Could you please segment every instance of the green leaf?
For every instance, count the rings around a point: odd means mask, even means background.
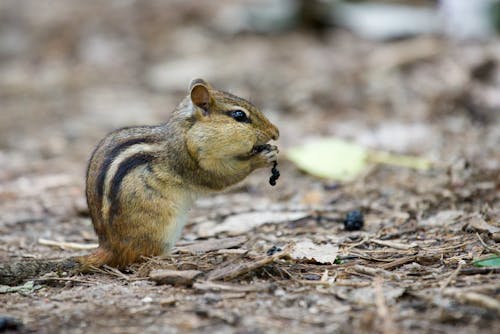
[[[495,268],[500,267],[500,256],[496,255],[496,256],[489,257],[487,258],[474,261],[472,264],[478,267],[493,267]]]
[[[431,163],[429,160],[419,157],[403,155],[395,154],[390,153],[381,151],[370,151],[368,159],[371,162],[396,166],[410,168],[414,169],[427,170],[431,167]]]
[[[13,293],[17,292],[25,295],[30,294],[37,290],[43,288],[39,285],[36,285],[34,281],[29,281],[25,283],[25,284],[17,286],[12,286],[0,285],[0,294],[7,293]]]
[[[367,151],[361,146],[334,138],[324,138],[311,141],[301,146],[295,147],[289,150],[287,157],[301,169],[312,175],[324,178],[343,181],[348,181],[354,179],[366,167],[367,157]]]
[[[323,178],[341,181],[350,181],[357,177],[366,167],[370,163],[384,164],[401,167],[425,170],[431,168],[431,162],[424,158],[412,156],[402,155],[381,151],[370,150],[356,144],[348,142],[336,138],[328,137],[310,141],[303,145],[292,148],[287,152],[287,157],[301,169],[309,174]]]

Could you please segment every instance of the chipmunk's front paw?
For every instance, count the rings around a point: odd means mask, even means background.
[[[269,148],[265,150],[262,152],[260,153],[263,155],[267,162],[267,165],[270,165],[277,161],[277,157],[279,152],[278,147],[274,145],[269,145]]]
[[[262,145],[259,152],[255,155],[255,168],[259,168],[264,167],[271,165],[275,162],[277,161],[277,157],[279,152],[278,147],[274,145],[266,144],[267,145]]]

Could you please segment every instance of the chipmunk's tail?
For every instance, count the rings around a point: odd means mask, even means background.
[[[34,260],[28,260],[16,261],[0,263],[0,285],[15,285],[19,284],[25,280],[39,277],[51,272],[65,272],[78,271],[80,264],[69,258],[61,260],[46,260],[42,259]]]
[[[60,272],[77,273],[88,272],[95,268],[100,267],[106,264],[116,267],[116,259],[111,255],[113,254],[100,246],[92,253],[88,255],[79,257],[68,258],[60,260],[43,260],[45,259],[16,261],[0,263],[0,285],[14,285],[19,284],[25,280],[40,277],[51,272]]]

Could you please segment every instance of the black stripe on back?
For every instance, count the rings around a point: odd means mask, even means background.
[[[119,209],[119,200],[118,195],[122,182],[124,178],[129,172],[138,167],[145,164],[149,164],[155,157],[149,153],[138,153],[124,160],[119,166],[111,182],[110,190],[108,196],[110,203],[109,222],[112,223],[113,218],[117,213]]]
[[[110,166],[115,159],[121,152],[127,148],[136,144],[143,143],[147,143],[154,142],[154,138],[136,138],[124,142],[118,145],[111,150],[106,156],[100,168],[99,173],[97,177],[96,182],[97,191],[99,199],[99,203],[101,203],[104,192],[104,184],[107,172]]]

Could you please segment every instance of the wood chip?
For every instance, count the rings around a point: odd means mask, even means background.
[[[240,246],[248,240],[245,236],[240,236],[238,237],[227,238],[219,239],[213,239],[192,243],[192,244],[175,247],[172,253],[185,253],[195,255],[201,254],[217,250],[234,248]]]
[[[225,255],[240,255],[245,254],[249,252],[249,250],[245,249],[221,249],[217,251],[216,254]]]
[[[248,292],[267,291],[271,289],[271,284],[261,283],[257,283],[245,285],[232,284],[228,283],[222,283],[210,281],[203,282],[195,282],[192,287],[201,291],[212,291],[217,292],[221,291],[230,292]]]
[[[178,286],[182,285],[187,286],[191,286],[196,278],[197,278],[203,274],[201,271],[195,270],[189,270],[181,271],[173,270],[160,269],[154,270],[148,275],[150,279],[158,284],[168,284]]]
[[[158,304],[162,306],[172,306],[176,304],[177,302],[177,298],[173,296],[169,296],[171,297],[162,298],[158,300]]]
[[[89,250],[94,249],[98,247],[98,244],[93,243],[89,244],[76,243],[72,242],[63,242],[39,238],[38,241],[39,244],[49,246],[53,246],[58,247],[65,250]]]

